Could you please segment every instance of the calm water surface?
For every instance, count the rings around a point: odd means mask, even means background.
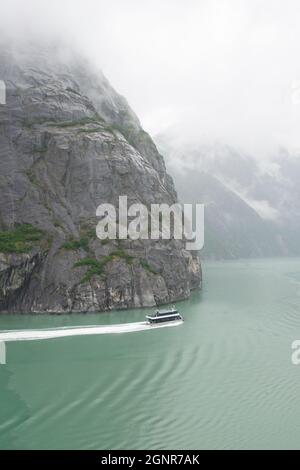
[[[7,347],[7,365],[0,367],[0,448],[9,449],[77,449],[143,449],[300,448],[300,367],[291,364],[291,341],[300,338],[300,260],[284,260],[249,261],[204,263],[204,286],[202,292],[195,292],[190,300],[177,304],[187,320],[182,326],[120,335],[107,335],[9,343]],[[0,329],[42,328],[86,324],[110,324],[143,320],[146,312],[141,310],[96,315],[32,316],[0,316]]]

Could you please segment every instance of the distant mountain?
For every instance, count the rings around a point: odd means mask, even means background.
[[[298,183],[300,175],[300,159],[281,149],[270,161],[259,162],[251,156],[230,147],[218,144],[212,145],[184,146],[166,134],[155,137],[159,148],[165,157],[168,170],[173,177],[178,191],[179,198],[182,202],[205,203],[205,246],[201,253],[203,258],[230,259],[248,257],[291,256],[300,254],[299,238],[300,232],[300,189]]]

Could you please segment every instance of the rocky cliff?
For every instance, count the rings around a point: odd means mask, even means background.
[[[65,50],[51,47],[0,51],[0,79],[6,83],[6,104],[0,106],[0,311],[19,312],[63,312],[102,311],[110,309],[149,306],[187,298],[191,290],[201,285],[201,271],[197,255],[186,251],[182,241],[121,240],[102,242],[96,237],[96,208],[103,202],[118,205],[118,195],[128,195],[128,204],[140,202],[148,206],[152,203],[174,203],[177,198],[172,180],[166,172],[164,162],[149,135],[145,132],[124,98],[117,94],[102,74],[95,71],[88,62]]]

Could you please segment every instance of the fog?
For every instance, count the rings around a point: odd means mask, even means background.
[[[182,143],[206,143],[218,141],[241,148],[259,158],[271,156],[279,146],[287,147],[293,152],[300,150],[300,63],[298,51],[300,40],[299,18],[300,14],[300,3],[296,0],[154,0],[35,0],[12,0],[8,3],[1,0],[0,19],[1,33],[13,39],[23,40],[30,37],[38,40],[43,37],[63,40],[71,44],[89,57],[104,73],[116,89],[125,96],[147,130],[153,135],[166,132],[177,136]]]

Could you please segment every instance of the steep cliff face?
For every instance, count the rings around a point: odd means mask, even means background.
[[[174,203],[177,197],[172,180],[166,173],[164,162],[149,135],[145,132],[124,98],[116,93],[101,73],[96,73],[88,63],[68,53],[50,48],[23,52],[0,51],[0,79],[5,81],[7,92],[6,104],[0,107],[0,311],[35,312],[102,311],[108,309],[147,306],[188,298],[190,290],[201,285],[201,272],[198,257],[186,251],[182,241],[134,241],[130,240],[102,242],[96,237],[96,207],[105,202],[118,206],[118,195],[128,195],[128,204],[140,202],[148,206],[152,203]]]

